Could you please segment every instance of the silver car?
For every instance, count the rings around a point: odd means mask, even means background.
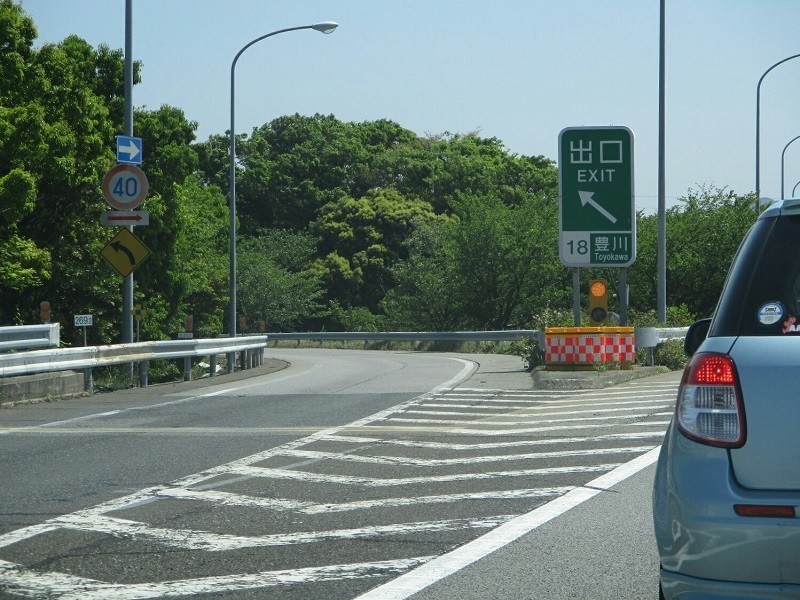
[[[727,598],[800,598],[800,198],[779,202],[765,210],[745,237],[733,261],[713,318],[696,322],[690,328],[684,344],[690,359],[680,386],[675,414],[665,437],[657,466],[653,496],[654,528],[661,562],[660,579],[662,599]]]

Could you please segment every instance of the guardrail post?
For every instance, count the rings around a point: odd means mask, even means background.
[[[214,377],[216,376],[217,364],[217,355],[213,354],[212,354],[209,361],[210,367],[210,377]]]
[[[148,387],[149,367],[149,361],[139,361],[139,385],[143,388]]]
[[[188,356],[183,358],[183,377],[184,381],[191,381],[191,371],[192,361],[191,357]]]
[[[84,371],[84,391],[88,392],[89,394],[93,393],[93,386],[92,369],[87,367]]]
[[[229,374],[234,373],[235,371],[236,355],[237,354],[233,353],[226,354],[227,360],[227,370]]]

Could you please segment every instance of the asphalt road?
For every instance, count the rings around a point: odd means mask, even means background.
[[[421,598],[654,598],[656,557],[649,526],[649,465],[666,427],[678,382],[677,373],[641,379],[603,390],[536,390],[516,357],[297,349],[269,351],[277,362],[265,368],[220,379],[0,410],[0,585],[0,597],[97,598],[197,597],[204,598],[397,598],[415,595]]]

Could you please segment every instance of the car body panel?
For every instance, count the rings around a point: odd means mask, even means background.
[[[731,450],[732,465],[737,482],[746,488],[771,490],[800,490],[800,381],[800,337],[795,336],[773,337],[740,337],[730,351],[739,375],[747,423],[747,439],[743,447]]]
[[[742,488],[733,478],[727,449],[697,443],[684,436],[672,425],[662,446],[656,473],[653,500],[655,533],[663,570],[662,577],[667,598],[671,598],[665,582],[677,578],[685,582],[692,579],[766,586],[800,585],[800,519],[740,517],[734,512],[734,503],[800,505],[800,492],[767,492]]]

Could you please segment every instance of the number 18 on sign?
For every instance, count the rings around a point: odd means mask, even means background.
[[[636,230],[633,169],[633,134],[627,127],[575,127],[563,129],[559,136],[559,184],[560,202],[559,225],[559,252],[562,263],[570,267],[627,267],[634,263],[636,256]]]

